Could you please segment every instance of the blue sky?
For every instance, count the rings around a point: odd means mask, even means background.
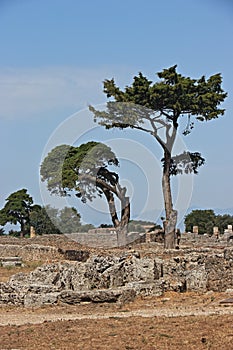
[[[156,0],[113,2],[102,0],[97,1],[61,0],[0,0],[0,41],[1,45],[0,66],[0,152],[1,156],[0,191],[0,208],[4,205],[7,196],[18,189],[27,188],[36,203],[42,203],[39,180],[39,169],[41,158],[48,140],[61,123],[66,123],[68,117],[77,112],[81,121],[82,113],[90,103],[94,105],[103,103],[107,100],[102,92],[102,80],[115,77],[117,84],[123,87],[131,82],[134,75],[141,71],[151,79],[156,81],[156,72],[176,64],[180,73],[195,78],[220,72],[223,77],[223,87],[229,94],[224,106],[226,110],[225,116],[211,122],[197,125],[190,136],[184,139],[185,144],[193,151],[200,151],[206,159],[206,164],[194,179],[192,194],[190,200],[189,207],[228,209],[233,207],[233,192],[232,179],[233,167],[232,138],[233,122],[232,118],[233,106],[233,44],[233,3],[229,0]],[[125,137],[138,142],[142,136],[125,134],[107,134],[97,128],[96,133],[88,136],[101,140]],[[140,214],[140,205],[132,212],[135,217]],[[147,211],[144,217],[153,220],[155,216]],[[88,221],[88,210],[81,208],[86,221]],[[134,183],[134,191],[139,197],[137,183]],[[130,179],[125,180],[130,188]],[[77,125],[77,136],[81,132]],[[122,166],[122,176],[126,177]],[[98,224],[98,217],[93,220]]]

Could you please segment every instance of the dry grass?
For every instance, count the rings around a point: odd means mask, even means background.
[[[121,318],[113,317],[108,319],[96,320],[85,320],[46,322],[36,325],[6,326],[0,328],[0,339],[1,349],[80,349],[84,350],[99,349],[107,350],[108,349],[116,350],[123,349],[127,350],[134,349],[142,349],[149,350],[156,349],[165,350],[185,349],[189,350],[206,349],[216,349],[228,350],[232,349],[233,335],[232,323],[233,319],[231,315],[220,316],[177,317],[173,318],[159,317],[147,318],[137,317]]]
[[[233,350],[233,306],[227,306],[219,305],[219,301],[232,295],[221,293],[208,293],[204,294],[186,293],[181,294],[167,293],[161,297],[142,297],[127,305],[120,306],[116,304],[82,304],[74,306],[67,306],[61,305],[27,309],[22,307],[0,306],[0,346],[0,350],[9,349],[45,350],[49,349],[64,350],[74,350],[78,349],[87,350],[122,350],[181,350]],[[0,268],[0,282],[5,282],[14,274],[20,272],[28,273],[45,262],[24,262],[24,267]],[[52,245],[66,249],[78,249],[79,246],[63,237],[37,237],[30,243],[35,243]],[[25,244],[30,244],[25,239]],[[6,237],[4,244],[8,242]],[[15,244],[19,242],[15,238]]]
[[[233,313],[232,306],[227,307],[219,306],[219,302],[226,295],[222,293],[204,294],[186,293],[182,294],[166,293],[164,297],[138,298],[132,303],[122,306],[114,304],[82,304],[74,306],[66,306],[62,305],[28,309],[24,308],[6,307],[0,308],[0,324],[5,320],[13,324],[0,327],[0,349],[71,349],[94,350],[101,349],[105,350],[109,349],[116,350],[122,349],[129,350],[133,349],[158,350],[195,350],[201,349],[216,350],[233,350]],[[175,317],[164,316],[174,311]],[[135,316],[137,312],[142,312],[144,317]],[[220,313],[213,315],[213,311]],[[155,310],[157,315],[152,315]],[[201,315],[204,310],[206,314]],[[221,314],[221,310],[226,314]],[[17,323],[22,325],[12,325]]]
[[[43,264],[43,262],[39,261],[34,261],[30,262],[25,262],[24,261],[23,266],[19,266],[15,267],[13,266],[1,267],[0,265],[0,282],[7,282],[11,276],[20,272],[27,273],[31,272],[32,271],[37,267]]]

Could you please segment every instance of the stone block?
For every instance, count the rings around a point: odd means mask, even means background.
[[[78,304],[82,302],[86,302],[103,303],[107,302],[110,303],[115,302],[119,302],[123,303],[133,301],[136,295],[136,293],[133,289],[127,288],[118,288],[116,289],[112,289],[94,290],[90,291],[90,290],[79,292],[69,291],[65,291],[61,292],[58,298],[58,299],[61,303],[70,304]]]
[[[207,288],[207,273],[204,265],[199,265],[201,266],[196,266],[192,269],[186,272],[186,289],[187,291],[202,292],[206,292]]]
[[[77,261],[85,262],[89,258],[90,254],[88,251],[78,250],[67,250],[63,251],[59,250],[59,252],[63,253],[66,260]]]
[[[49,293],[43,294],[33,293],[29,293],[25,295],[24,300],[23,302],[25,307],[41,307],[42,305],[51,304],[56,304],[58,299],[59,293]]]
[[[30,226],[30,238],[34,238],[36,235],[35,228],[32,226]]]
[[[21,257],[13,256],[11,257],[0,257],[0,266],[5,267],[12,266],[16,267],[18,266],[22,266],[22,259]]]

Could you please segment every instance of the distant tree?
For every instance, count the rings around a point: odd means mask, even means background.
[[[30,216],[30,224],[35,228],[36,234],[55,234],[66,233],[79,232],[81,224],[80,220],[81,216],[80,215],[75,208],[65,207],[63,209],[59,210],[48,205],[42,208],[40,205],[35,205],[32,209]]]
[[[4,228],[0,228],[0,236],[3,236],[5,231],[4,232]]]
[[[58,214],[58,210],[49,206],[42,207],[39,205],[34,205],[30,214],[30,225],[33,226],[37,235],[48,234],[60,234],[61,232],[59,229],[57,218]],[[51,219],[50,217],[51,214]]]
[[[21,231],[21,238],[27,233],[29,229],[30,215],[32,208],[33,201],[32,197],[28,194],[26,189],[22,189],[13,193],[6,199],[6,203],[3,209],[0,210],[0,225],[4,226],[8,223],[15,224],[19,224]]]
[[[233,216],[232,216],[228,214],[223,214],[225,215],[216,215],[215,220],[215,226],[217,226],[219,230],[220,233],[223,234],[225,229],[226,229],[228,225],[233,225]]]
[[[192,79],[177,73],[176,65],[158,73],[159,82],[153,83],[140,73],[135,77],[131,86],[128,86],[123,90],[116,86],[114,79],[104,81],[104,92],[108,98],[114,98],[108,102],[106,111],[98,111],[90,105],[90,109],[94,114],[94,120],[97,121],[107,129],[116,128],[122,129],[129,128],[141,131],[151,135],[158,143],[161,146],[163,154],[163,166],[162,185],[166,218],[164,222],[165,234],[165,248],[175,248],[175,231],[177,219],[177,211],[174,210],[173,205],[170,178],[173,175],[192,172],[197,173],[197,168],[204,163],[204,160],[198,152],[193,153],[189,152],[175,156],[173,153],[173,149],[181,119],[187,118],[187,124],[183,132],[184,135],[189,135],[194,126],[194,118],[199,121],[208,121],[219,117],[224,114],[224,110],[218,107],[221,102],[223,102],[227,95],[221,88],[222,79],[220,74],[212,75],[208,80],[203,76],[199,79]]]
[[[19,231],[11,229],[12,230],[9,230],[8,234],[10,235],[8,236],[16,237],[20,237],[21,235],[21,231]],[[28,232],[27,233],[28,235]]]
[[[126,188],[120,186],[118,174],[109,170],[107,166],[111,165],[118,166],[119,162],[115,155],[109,147],[101,143],[92,141],[77,147],[65,145],[58,146],[53,149],[42,162],[41,169],[41,175],[42,181],[46,181],[48,190],[53,194],[57,194],[63,196],[68,196],[73,193],[85,203],[87,200],[91,201],[98,196],[105,196],[109,206],[109,210],[114,227],[120,232],[126,232],[130,215],[130,206],[129,197],[126,196]],[[117,214],[114,197],[119,198],[121,205],[121,218],[119,219]]]
[[[95,227],[94,225],[90,224],[81,224],[81,225],[76,232],[83,232],[83,233],[87,232],[91,229],[94,229]]]
[[[59,213],[59,229],[60,229],[62,233],[74,233],[79,231],[81,226],[81,222],[80,221],[81,217],[80,215],[75,208],[64,207]]]
[[[211,209],[207,209],[209,210],[193,210],[192,212],[185,216],[184,225],[185,223],[185,231],[188,232],[193,230],[193,226],[198,226],[198,230],[199,234],[203,234],[206,233],[210,234],[213,232],[213,228],[215,225],[215,220],[216,216],[213,210]]]
[[[162,229],[161,226],[151,221],[139,220],[130,220],[129,225],[129,231],[133,232],[138,232],[142,233],[146,231],[145,226],[151,226],[151,228],[147,231],[151,231],[157,229]]]
[[[128,228],[130,232],[137,232],[141,233],[145,232],[145,231],[144,227],[140,224],[137,223],[132,220],[131,222],[130,220],[129,227],[130,228]]]
[[[99,228],[113,228],[113,225],[111,224],[100,224]]]

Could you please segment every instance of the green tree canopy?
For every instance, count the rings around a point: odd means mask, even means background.
[[[107,169],[108,164],[118,166],[119,162],[115,155],[108,146],[104,145],[104,144],[92,141],[77,147],[66,145],[61,145],[54,148],[43,161],[41,167],[41,175],[42,181],[46,181],[48,189],[52,194],[58,194],[64,196],[70,195],[74,190],[77,196],[81,198],[84,203],[87,199],[92,201],[97,195],[101,195],[104,193],[101,189],[101,177],[100,173],[103,169]],[[109,176],[106,180],[106,184],[116,183],[118,176],[117,174],[108,172]],[[95,185],[97,181],[99,185],[98,190]]]
[[[128,223],[130,213],[129,210],[129,199],[126,195],[126,188],[120,186],[118,174],[109,170],[107,166],[111,165],[118,166],[119,162],[114,153],[109,147],[101,143],[92,141],[77,147],[65,145],[58,146],[53,149],[42,162],[41,167],[41,175],[42,181],[46,181],[48,189],[51,193],[66,196],[73,193],[84,202],[91,201],[98,196],[104,196],[107,200],[113,224],[117,228],[122,226],[126,227]],[[118,219],[115,205],[114,196],[120,200],[121,204],[121,220]]]
[[[213,233],[213,227],[215,226],[215,222],[216,216],[213,210],[211,209],[207,209],[209,210],[194,210],[186,216],[184,221],[185,227],[185,231],[188,232],[192,232],[193,228],[193,226],[198,226],[198,234],[202,234],[206,233],[211,234]]]
[[[32,197],[28,194],[26,189],[22,189],[13,193],[6,199],[6,203],[3,209],[0,210],[0,225],[4,226],[8,223],[15,224],[19,224],[21,229],[21,236],[25,235],[29,229],[30,216],[30,212],[32,209],[33,201]]]
[[[133,82],[130,86],[126,86],[124,90],[120,89],[115,83],[114,79],[104,81],[104,92],[111,100],[107,102],[107,109],[104,111],[99,111],[91,106],[89,108],[94,114],[94,120],[108,129],[113,128],[118,128],[122,129],[129,128],[135,129],[150,134],[158,143],[162,147],[163,155],[163,169],[162,184],[166,217],[164,222],[165,230],[165,248],[175,248],[175,231],[177,212],[174,210],[173,205],[170,181],[170,176],[180,173],[197,172],[197,168],[205,162],[199,152],[189,153],[189,158],[187,155],[177,155],[175,159],[172,153],[178,129],[182,125],[181,120],[187,118],[186,127],[182,131],[184,135],[189,135],[194,126],[194,121],[197,120],[201,122],[212,120],[224,114],[224,109],[219,107],[227,95],[221,87],[222,79],[220,74],[213,75],[207,80],[204,75],[198,79],[192,79],[177,73],[177,66],[175,65],[156,74],[160,80],[154,83],[148,79],[141,73],[134,77]]]
[[[59,227],[62,233],[74,233],[79,231],[81,226],[81,220],[80,222],[81,217],[79,213],[77,212],[76,208],[72,207],[65,207],[60,211],[59,216],[59,220],[60,222]]]
[[[66,233],[79,232],[81,225],[80,221],[81,217],[75,208],[65,207],[63,209],[59,210],[48,205],[42,208],[40,205],[35,205],[32,209],[30,216],[30,224],[35,228],[36,234],[55,234]]]
[[[225,229],[227,229],[228,224],[233,226],[233,216],[229,214],[224,214],[222,215],[216,215],[215,220],[215,227],[216,225],[219,229],[219,231],[222,235],[223,234]]]
[[[58,221],[57,223],[58,210],[49,206],[42,207],[39,205],[34,205],[30,214],[30,225],[33,226],[37,235],[48,234],[59,234],[62,232],[59,230]]]

